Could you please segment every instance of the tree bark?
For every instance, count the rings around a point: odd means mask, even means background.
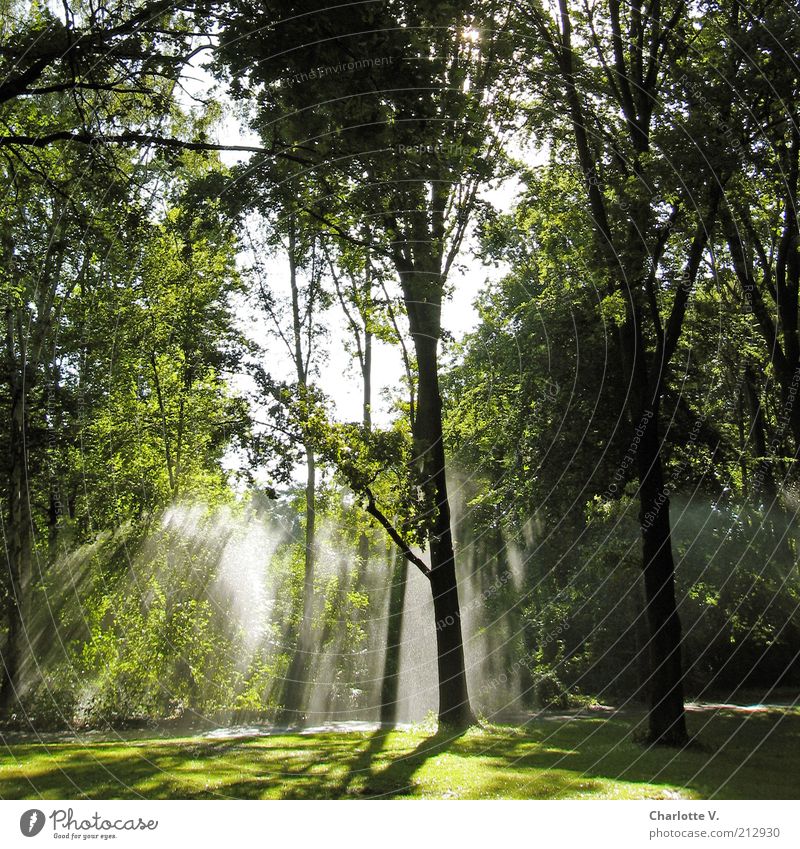
[[[770,462],[766,433],[767,433],[766,418],[760,398],[757,379],[752,366],[747,364],[744,370],[743,380],[744,392],[750,412],[751,422],[750,433],[756,455],[759,459],[756,475],[756,490],[761,489],[771,498],[775,497],[777,491]],[[743,460],[743,479],[747,471],[744,450],[742,450]]]
[[[646,352],[638,311],[634,310],[622,332],[629,368],[633,432],[630,450],[635,453],[639,485],[639,516],[642,539],[642,563],[650,665],[648,685],[649,707],[647,741],[659,745],[682,746],[688,742],[685,718],[681,648],[681,627],[676,604],[674,575],[675,569],[672,551],[669,492],[664,479],[659,421],[660,411],[660,380],[651,382],[645,360]]]
[[[441,287],[432,287],[430,278],[420,280],[406,278],[403,283],[411,333],[414,343],[418,368],[417,408],[413,431],[415,460],[421,473],[422,485],[426,493],[426,503],[431,513],[429,539],[431,566],[430,579],[435,613],[439,686],[439,703],[438,718],[441,725],[456,728],[467,727],[475,722],[468,695],[460,611],[446,476],[437,350],[440,334]]]
[[[305,550],[302,608],[297,641],[290,665],[285,678],[282,699],[282,706],[278,714],[278,722],[296,723],[305,720],[306,696],[310,679],[309,675],[313,650],[313,640],[312,627],[314,603],[314,581],[316,546],[315,504],[316,468],[313,450],[307,446],[307,478],[305,494],[306,510]]]
[[[372,428],[371,404],[372,400],[372,333],[369,327],[370,316],[367,308],[364,319],[364,337],[362,367],[363,395],[362,408],[362,421],[365,432],[369,433]],[[370,543],[369,536],[366,532],[362,532],[359,538],[358,547],[358,563],[355,577],[357,585],[366,572],[370,553]],[[369,271],[367,271],[367,280],[366,284],[368,299],[371,294],[371,285]]]
[[[665,488],[659,442],[657,405],[653,405],[652,414],[642,427],[642,436],[638,454],[639,464],[640,521],[642,530],[644,584],[649,635],[650,673],[649,688],[649,742],[667,745],[683,745],[688,741],[683,696],[683,676],[681,654],[681,627],[676,604],[674,577],[675,569],[672,552],[668,496]]]
[[[31,550],[31,519],[27,483],[25,446],[26,420],[24,379],[16,374],[11,381],[11,401],[10,420],[8,498],[8,591],[6,604],[7,636],[2,655],[4,676],[0,690],[0,712],[10,712],[20,702],[21,692],[20,675],[24,657],[26,598],[30,586]]]

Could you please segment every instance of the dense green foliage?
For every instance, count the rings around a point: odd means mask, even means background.
[[[0,570],[1,713],[17,725],[105,724],[202,715],[298,720],[399,718],[413,689],[428,709],[437,682],[441,721],[464,726],[476,715],[651,700],[650,740],[684,745],[683,695],[708,698],[800,687],[800,527],[797,520],[800,431],[800,234],[800,73],[790,60],[800,44],[797,16],[777,1],[747,11],[737,3],[562,2],[559,15],[538,1],[425,4],[395,0],[322,10],[316,2],[75,2],[59,10],[21,0],[0,0],[0,297],[5,315],[0,387],[0,505],[7,569]],[[470,297],[465,269],[478,273],[487,270],[469,333],[452,332]],[[249,144],[229,144],[233,117],[252,135]],[[393,377],[379,373],[378,353],[397,364]],[[341,413],[354,386],[359,412]]]

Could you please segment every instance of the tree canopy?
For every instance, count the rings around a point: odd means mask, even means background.
[[[800,436],[800,238],[797,207],[800,172],[800,22],[788,4],[635,0],[417,2],[390,0],[343,5],[217,0],[50,4],[5,0],[0,3],[0,287],[5,319],[0,393],[1,503],[6,562],[0,585],[0,712],[10,721],[88,723],[234,712],[297,725],[322,717],[421,718],[419,704],[435,709],[441,726],[462,730],[480,715],[517,717],[537,707],[646,703],[648,743],[683,747],[689,741],[684,698],[799,685],[796,509]]]

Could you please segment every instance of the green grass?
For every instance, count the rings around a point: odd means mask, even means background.
[[[643,747],[632,740],[641,717],[540,718],[524,727],[494,726],[472,730],[455,739],[425,729],[221,739],[195,737],[146,739],[126,742],[9,744],[0,748],[0,798],[361,798],[380,797],[403,798],[800,798],[800,711],[774,709],[749,714],[724,710],[692,714],[691,727],[700,743],[683,751]]]

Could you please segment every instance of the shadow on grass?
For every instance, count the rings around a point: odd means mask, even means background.
[[[0,796],[6,798],[46,797],[131,798],[260,798],[273,795],[285,799],[393,797],[410,793],[415,772],[432,756],[445,750],[459,738],[451,734],[436,734],[423,740],[410,752],[397,745],[396,732],[383,728],[368,735],[314,735],[286,738],[243,738],[221,741],[187,741],[183,743],[123,746],[104,744],[77,747],[66,744],[51,746],[27,745],[15,747],[13,762],[23,765],[18,776],[0,778]],[[395,744],[387,750],[389,740]]]
[[[721,712],[690,729],[697,735],[690,745],[681,750],[656,746],[646,747],[636,740],[638,721],[615,719],[568,720],[555,727],[531,727],[523,737],[517,729],[497,729],[497,733],[488,739],[467,738],[460,742],[456,750],[459,756],[480,759],[482,764],[531,773],[543,778],[545,773],[564,770],[574,776],[574,782],[598,779],[645,785],[661,785],[705,798],[735,798],[800,799],[800,749],[793,745],[800,732],[800,715],[777,712],[746,715]]]
[[[419,734],[382,729],[371,733],[330,733],[216,740],[198,739],[110,744],[19,745],[0,750],[0,798],[291,798],[391,798],[411,796],[446,797],[555,798],[627,794],[659,798],[676,794],[723,798],[800,798],[800,770],[792,751],[800,733],[800,715],[756,714],[744,717],[719,712],[706,725],[694,723],[706,747],[681,751],[643,748],[634,742],[635,718],[565,720],[561,722],[535,722],[524,728],[494,727],[461,735],[439,733],[420,739]]]
[[[382,769],[375,769],[374,759],[366,760],[360,772],[369,772],[360,792],[363,798],[390,798],[401,795],[412,795],[414,788],[414,776],[428,759],[451,748],[457,740],[464,736],[465,732],[455,734],[450,731],[441,731],[421,741],[414,750],[393,759]],[[384,744],[387,736],[383,734],[381,739],[375,739],[377,744]],[[383,746],[379,745],[378,750]]]

